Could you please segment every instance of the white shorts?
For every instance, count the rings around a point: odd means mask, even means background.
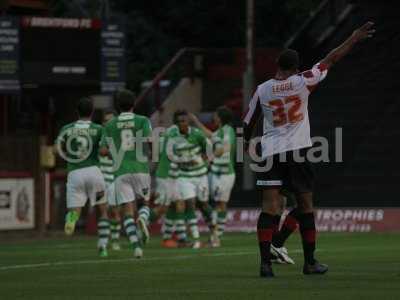
[[[136,173],[134,174],[127,174],[119,176],[115,181],[115,186],[116,204],[119,205],[137,200],[138,199],[142,199],[146,201],[150,200],[150,178],[149,174]]]
[[[211,174],[210,178],[210,182],[211,196],[213,197],[214,201],[221,202],[228,202],[230,198],[231,193],[235,180],[235,174],[225,174],[219,175]]]
[[[109,182],[111,183],[106,183],[106,194],[108,205],[112,206],[116,206],[117,204],[116,200],[115,187],[115,182]]]
[[[80,208],[85,206],[87,199],[91,200],[90,201],[90,205],[93,206],[106,203],[106,198],[100,194],[103,193],[104,196],[105,188],[105,184],[103,176],[100,170],[97,166],[88,167],[79,169],[69,172],[67,179],[66,192],[67,204],[67,208]]]
[[[209,186],[207,174],[199,177],[182,177],[177,179],[177,185],[178,195],[180,200],[187,200],[195,198],[202,202],[208,202],[209,198]]]
[[[162,205],[167,206],[178,198],[176,185],[176,181],[175,179],[167,178],[156,178],[156,194],[157,194],[156,198],[154,202],[157,205]]]

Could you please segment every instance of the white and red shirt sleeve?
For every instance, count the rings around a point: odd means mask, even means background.
[[[317,63],[317,64],[313,66],[313,68],[302,73],[301,74],[309,91],[312,92],[321,81],[324,80],[327,75],[328,71],[328,65],[321,63]]]
[[[260,98],[257,89],[249,103],[249,107],[247,112],[243,120],[244,124],[244,138],[247,142],[251,138],[253,130],[262,114],[262,110],[260,100]]]

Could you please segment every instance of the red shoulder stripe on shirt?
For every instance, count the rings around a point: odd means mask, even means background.
[[[329,68],[327,64],[321,63],[318,65],[318,69],[322,72],[328,69]]]

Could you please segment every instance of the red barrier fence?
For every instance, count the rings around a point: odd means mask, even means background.
[[[316,224],[319,232],[400,232],[400,208],[322,208],[316,210]],[[230,209],[227,216],[227,223],[225,228],[227,232],[255,232],[257,220],[259,213],[259,209]],[[161,225],[161,221],[151,227],[153,232],[159,232]],[[199,213],[200,225],[201,231],[208,231]]]

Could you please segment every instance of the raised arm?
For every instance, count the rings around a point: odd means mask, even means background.
[[[373,22],[367,22],[362,26],[354,31],[351,36],[347,39],[339,46],[331,51],[325,58],[321,60],[320,64],[325,64],[328,68],[337,62],[345,56],[351,51],[355,44],[362,40],[372,37],[375,32],[372,28],[374,24]]]
[[[188,114],[190,120],[194,123],[194,125],[200,129],[208,138],[211,138],[212,134],[212,131],[208,129],[205,125],[201,123],[195,115],[191,113]]]
[[[100,141],[99,148],[99,155],[102,156],[111,156],[111,154],[108,148],[107,140],[108,134],[107,136],[107,131],[106,127],[103,127],[102,134]]]

